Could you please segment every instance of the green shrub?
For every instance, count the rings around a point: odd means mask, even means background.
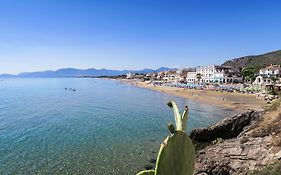
[[[213,142],[212,140],[212,144],[216,144],[223,143],[225,141],[221,138],[219,138],[215,139]]]
[[[279,161],[275,163],[267,166],[259,170],[255,170],[248,173],[250,175],[280,175],[281,173],[281,161]]]

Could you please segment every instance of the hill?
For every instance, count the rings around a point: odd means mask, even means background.
[[[265,67],[271,64],[277,64],[281,65],[281,50],[276,50],[278,51],[275,51],[259,55],[246,56],[238,58],[236,58],[225,62],[221,65],[230,66],[235,68],[239,68],[258,67]]]
[[[171,70],[170,68],[164,67],[160,67],[162,68],[154,69],[132,70],[119,70],[99,69],[93,69],[95,68],[85,69],[67,68],[59,69],[55,71],[49,70],[45,71],[33,72],[27,72],[21,73],[17,75],[5,74],[0,75],[0,77],[4,78],[19,77],[70,77],[89,76],[114,76],[123,75],[129,73],[129,72],[134,73],[143,73],[158,72],[162,71]]]

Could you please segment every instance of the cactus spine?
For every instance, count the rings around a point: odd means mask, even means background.
[[[176,127],[176,129],[173,124],[168,124],[168,128],[171,133],[164,141],[161,145],[157,159],[155,171],[151,170],[143,171],[136,175],[193,175],[194,171],[195,159],[195,152],[194,147],[191,140],[187,135],[185,131],[187,127],[188,113],[188,107],[186,106],[184,111],[182,115],[181,115],[175,102],[171,101],[166,104],[173,109]]]
[[[153,170],[144,170],[146,171],[142,171],[137,174],[138,175],[155,175],[155,171]]]

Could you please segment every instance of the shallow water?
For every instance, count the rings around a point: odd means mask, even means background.
[[[190,111],[188,126],[190,130],[194,128],[207,126],[235,112],[219,108],[219,107],[186,100],[165,94],[120,83],[116,81],[96,79],[52,78],[39,79],[5,79],[0,82],[0,174],[68,174],[76,174],[117,175],[134,174],[148,164],[149,158],[156,158],[160,143],[168,133],[167,122],[173,122],[173,112],[164,104],[169,100],[175,100],[181,108],[188,104]],[[66,90],[64,88],[73,88],[77,91]]]

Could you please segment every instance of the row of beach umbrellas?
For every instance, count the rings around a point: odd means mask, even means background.
[[[233,90],[240,91],[260,91],[260,88],[256,87],[248,87],[244,88],[239,86],[228,86],[222,85],[216,86],[212,85],[208,85],[209,88],[217,90],[224,90],[235,91]],[[207,85],[197,84],[190,83],[184,84],[176,83],[178,84],[171,84],[169,85],[173,87],[186,88],[202,88],[207,87]]]

